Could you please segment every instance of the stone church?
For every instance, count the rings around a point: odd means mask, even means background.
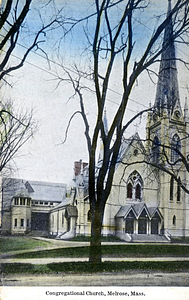
[[[189,113],[186,99],[184,108],[182,111],[180,100],[176,61],[175,46],[172,41],[167,48],[166,43],[172,40],[173,29],[171,20],[164,33],[164,42],[165,49],[162,53],[156,92],[154,99],[153,109],[149,111],[146,126],[146,138],[143,142],[137,132],[128,139],[123,138],[116,170],[110,195],[106,205],[103,223],[102,234],[117,236],[128,242],[137,241],[170,241],[172,237],[189,237],[189,195],[184,191],[171,174],[175,174],[188,186],[189,174],[182,162],[178,162],[180,151],[187,160],[189,155],[189,143],[186,137],[189,132]],[[69,186],[62,185],[22,181],[22,190],[9,188],[9,194],[3,193],[3,198],[7,199],[3,205],[3,210],[2,228],[8,228],[12,234],[26,233],[31,230],[35,231],[45,230],[51,236],[61,239],[69,239],[77,235],[90,235],[91,219],[88,192],[88,164],[78,160],[74,166],[74,177]],[[153,166],[162,163],[166,166],[167,172]],[[171,4],[169,0],[169,10]]]
[[[128,139],[123,139],[120,151],[119,163],[117,164],[111,192],[105,208],[102,232],[103,235],[115,235],[128,242],[137,241],[170,241],[172,237],[189,237],[189,195],[183,191],[180,185],[171,174],[176,174],[185,185],[188,185],[189,176],[188,172],[182,162],[178,162],[180,151],[185,158],[188,158],[189,146],[187,135],[189,132],[189,116],[187,102],[185,98],[185,106],[182,111],[180,100],[177,72],[175,46],[172,38],[173,32],[172,20],[164,31],[163,47],[166,48],[162,53],[156,92],[154,99],[153,109],[149,111],[146,126],[146,138],[144,143],[140,138],[138,133],[136,133]],[[67,192],[67,197],[70,198],[70,206],[69,211],[63,203],[58,207],[53,209],[50,213],[51,222],[50,229],[51,234],[56,235],[60,238],[65,238],[77,235],[90,235],[90,208],[88,194],[88,166],[81,161],[76,163],[75,168],[75,176]],[[154,167],[161,164],[165,166],[168,172],[162,170]],[[171,7],[171,1],[169,1],[168,14]],[[64,223],[63,216],[66,216],[67,224]]]

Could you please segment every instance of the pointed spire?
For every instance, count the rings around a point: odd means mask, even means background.
[[[168,112],[172,113],[175,105],[175,103],[179,101],[179,94],[177,74],[175,49],[173,34],[173,28],[172,19],[170,16],[169,23],[165,29],[164,35],[163,46],[164,51],[162,52],[159,73],[157,88],[155,103],[155,107],[157,107],[158,111],[161,112],[166,104]],[[168,0],[168,8],[167,17],[169,18],[170,13],[171,9],[171,0]]]

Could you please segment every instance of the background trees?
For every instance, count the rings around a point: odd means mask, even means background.
[[[48,9],[51,9],[51,14],[46,19],[43,15],[44,8],[47,10],[50,5],[50,1],[44,1],[40,4],[32,0],[2,0],[0,4],[0,75],[1,91],[5,85],[12,87],[11,76],[17,70],[22,67],[31,51],[41,51],[47,56],[43,49],[41,47],[41,43],[45,42],[47,31],[51,32],[58,27],[59,21],[59,16],[52,10],[52,6]],[[19,112],[19,110],[16,106],[13,99],[10,101],[4,96],[4,92],[1,92],[0,111],[0,152],[1,158],[0,167],[0,171],[2,171],[15,155],[20,148],[33,134],[36,128],[32,119],[33,117],[33,112],[31,111],[27,113]],[[38,15],[39,24],[35,24],[35,16]],[[19,58],[17,56],[19,51]]]
[[[30,114],[21,112],[20,114],[14,111],[14,107],[12,103],[5,103],[1,102],[0,121],[0,170],[1,174],[6,175],[6,171],[9,170],[10,165],[9,164],[13,157],[14,158],[18,151],[27,140],[32,137],[36,130],[36,126],[33,120],[33,116],[32,111]]]

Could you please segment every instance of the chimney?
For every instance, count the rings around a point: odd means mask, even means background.
[[[80,158],[80,161],[78,161],[74,162],[74,172],[75,176],[79,175],[81,171],[82,164],[82,160]]]

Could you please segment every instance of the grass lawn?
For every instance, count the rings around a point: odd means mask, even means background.
[[[150,244],[124,244],[102,245],[102,253],[103,257],[154,257],[158,256],[160,257],[183,256],[188,257],[188,261],[148,262],[149,261],[141,262],[111,262],[111,261],[93,264],[88,262],[77,262],[55,263],[37,265],[25,263],[13,263],[1,264],[2,272],[6,274],[24,273],[33,274],[47,274],[61,272],[82,273],[105,272],[123,272],[129,270],[174,272],[185,271],[189,272],[189,245],[164,244],[160,245]],[[10,257],[21,258],[37,258],[60,257],[89,257],[89,246],[84,247],[76,247],[62,248],[47,250],[42,250],[18,254]],[[21,250],[34,249],[38,247],[46,247],[51,241],[48,242],[39,240],[32,239],[31,237],[0,237],[1,248],[1,252],[6,253],[10,251]]]
[[[3,237],[5,236],[0,236],[0,253],[5,253],[13,251],[21,250],[34,249],[38,247],[47,247],[52,242],[43,241],[31,238],[32,237],[25,237],[9,236]]]
[[[105,258],[106,256],[111,257],[154,257],[158,256],[160,257],[167,256],[165,257],[176,256],[182,256],[189,257],[189,245],[174,245],[166,244],[162,245],[148,244],[134,244],[136,245],[128,244],[119,245],[102,245],[102,254]],[[18,258],[37,258],[60,257],[89,257],[89,246],[85,246],[83,247],[78,247],[62,248],[49,250],[37,251],[26,253],[14,255],[13,257]]]
[[[58,263],[54,263],[43,265],[23,264],[25,263],[3,264],[1,266],[3,274],[22,274],[26,273],[31,274],[49,274],[65,272],[68,273],[86,273],[109,272],[122,272],[130,270],[145,271],[150,271],[173,272],[189,272],[189,261],[175,262],[177,261],[167,262],[151,262],[145,261],[147,262],[105,262],[92,264],[88,262],[74,262]]]

